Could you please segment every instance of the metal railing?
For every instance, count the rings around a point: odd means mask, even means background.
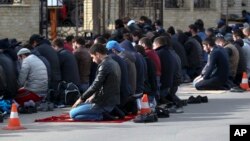
[[[0,0],[0,4],[13,4],[13,0]]]

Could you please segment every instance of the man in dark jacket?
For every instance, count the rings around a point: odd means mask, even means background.
[[[195,84],[196,89],[199,90],[222,90],[226,89],[224,87],[226,84],[228,80],[229,76],[229,64],[228,57],[227,53],[224,48],[217,47],[215,46],[215,42],[213,39],[207,38],[203,43],[204,50],[210,52],[209,64],[206,69],[206,71],[201,80]]]
[[[124,61],[125,64],[121,63],[119,64],[121,69],[121,101],[120,108],[124,111],[128,113],[129,112],[135,112],[136,114],[137,110],[138,112],[136,103],[131,98],[131,96],[135,94],[136,88],[136,71],[135,62],[136,58],[129,52],[122,48],[117,41],[111,40],[106,44],[106,48],[111,51],[112,51],[112,58],[119,63],[120,62]],[[122,61],[119,61],[121,57]],[[119,56],[119,60],[118,58]]]
[[[76,41],[72,44],[74,45],[74,49],[73,53],[76,59],[78,67],[80,78],[80,88],[82,92],[84,92],[88,89],[89,85],[90,76],[91,66],[91,58],[87,48],[85,46],[85,39],[82,37],[76,37],[75,40]]]
[[[80,79],[78,70],[78,66],[75,58],[73,54],[68,51],[69,50],[64,49],[64,43],[63,39],[57,38],[58,39],[54,39],[52,43],[53,48],[56,50],[59,58],[60,66],[61,75],[62,81],[66,81],[67,83],[71,82],[78,86],[80,85]]]
[[[125,61],[120,57],[119,57],[117,52],[120,51],[125,50],[122,48],[117,48],[118,45],[119,47],[119,43],[115,41],[109,41],[106,46],[106,47],[109,51],[109,56],[119,64],[121,71],[121,78],[120,91],[121,105],[123,105],[127,102],[128,98],[128,97],[132,95],[132,92],[131,87],[128,80],[130,76],[128,74],[128,67]],[[118,49],[118,51],[115,50]]]
[[[147,69],[147,67],[146,62],[141,54],[136,52],[136,51],[131,42],[127,40],[125,40],[120,44],[122,48],[123,48],[127,51],[129,51],[136,59],[135,66],[136,64],[136,92],[134,93],[138,94],[143,93],[144,87],[144,83],[146,75]]]
[[[52,89],[56,90],[60,81],[61,81],[61,76],[59,60],[57,53],[53,49],[45,39],[39,35],[35,34],[31,36],[29,42],[35,50],[37,50],[40,54],[42,56],[46,58],[50,64],[51,68],[51,83],[49,87]]]
[[[195,39],[191,37],[189,37],[183,33],[179,33],[181,34],[178,34],[178,39],[181,44],[184,45],[187,57],[188,63],[188,65],[187,72],[191,79],[193,79],[199,75],[201,73],[203,62],[202,48],[200,43]]]
[[[98,64],[97,72],[96,73],[96,77],[94,81],[87,91],[84,92],[81,97],[77,100],[73,106],[73,108],[70,112],[70,117],[75,120],[102,120],[103,118],[102,112],[108,112],[112,111],[115,106],[119,104],[120,104],[120,85],[121,71],[119,65],[112,59],[107,55],[107,51],[105,47],[103,45],[99,44],[94,44],[90,49],[90,53],[92,58],[94,62]],[[84,104],[80,103],[84,102]]]
[[[0,93],[4,95],[4,99],[12,99],[16,96],[18,87],[17,82],[16,67],[10,57],[3,53],[5,49],[8,49],[9,47],[9,43],[8,39],[3,39],[1,40],[0,41],[0,66],[2,66],[2,72],[4,72],[4,74],[6,82],[4,90],[4,93]]]
[[[171,46],[171,42],[170,38],[162,36],[160,37],[159,37],[154,40],[153,47],[156,51],[160,58],[161,62],[162,73],[161,78],[161,94],[160,103],[165,103],[166,101],[166,99],[168,99],[175,103],[177,107],[175,108],[181,108],[180,101],[180,99],[176,96],[176,92],[178,88],[178,86],[180,82],[180,60],[176,60],[180,58],[178,58],[176,53],[174,53],[170,50]]]

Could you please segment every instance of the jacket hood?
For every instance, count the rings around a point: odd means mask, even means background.
[[[136,52],[136,51],[132,44],[129,40],[124,40],[124,41],[120,43],[121,47],[128,51],[132,52]]]

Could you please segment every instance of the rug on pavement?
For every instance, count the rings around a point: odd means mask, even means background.
[[[41,119],[36,119],[35,122],[88,122],[103,123],[121,123],[132,120],[132,118],[133,120],[135,116],[133,115],[125,116],[125,118],[123,119],[111,120],[99,121],[85,120],[87,121],[83,120],[85,121],[79,120],[72,120],[69,115],[68,113],[64,113],[64,114],[57,116],[53,116]]]

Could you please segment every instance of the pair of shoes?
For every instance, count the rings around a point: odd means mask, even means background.
[[[18,108],[18,112],[22,114],[32,114],[33,113],[31,108],[30,107],[20,106]]]
[[[204,103],[208,103],[208,97],[207,96],[203,96],[203,97],[199,95],[195,98],[194,96],[190,96],[188,100],[187,101],[188,104],[197,104]]]
[[[208,103],[208,97],[206,96],[201,96],[199,95],[195,98],[201,101],[201,103]]]
[[[169,118],[169,111],[166,109],[160,107],[156,107],[155,110],[156,113],[159,118]]]
[[[39,111],[45,111],[43,112],[48,111],[53,111],[54,107],[54,104],[50,102],[40,102],[42,103],[38,104],[37,109]]]
[[[188,104],[188,100],[181,100],[180,103],[182,106],[187,106]]]
[[[178,106],[174,106],[168,109],[169,111],[169,113],[184,113],[183,107]]]
[[[234,87],[230,89],[230,92],[237,92],[242,93],[240,92],[245,92],[245,90],[240,88],[241,87],[236,86],[238,87]]]
[[[141,114],[137,115],[133,121],[135,123],[144,123],[157,122],[158,121],[158,117],[156,113],[151,113],[144,115],[145,114]]]

